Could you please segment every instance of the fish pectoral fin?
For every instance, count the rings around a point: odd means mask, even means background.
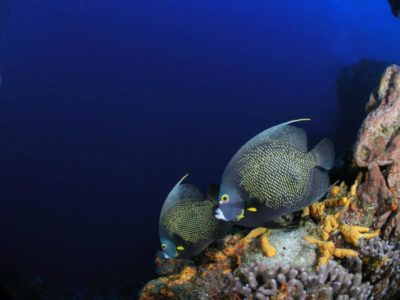
[[[238,220],[236,221],[238,221],[242,220],[245,216],[244,215],[244,210],[242,209],[240,214],[238,215],[236,219]]]
[[[255,207],[250,207],[246,209],[247,211],[252,212],[257,212],[257,208]]]

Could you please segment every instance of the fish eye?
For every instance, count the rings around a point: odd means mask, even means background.
[[[184,247],[182,246],[178,246],[176,249],[180,251],[183,251],[184,249]]]
[[[225,203],[229,201],[229,195],[227,194],[223,194],[220,199],[221,203]]]
[[[167,245],[165,244],[161,244],[161,247],[164,251],[167,247]]]

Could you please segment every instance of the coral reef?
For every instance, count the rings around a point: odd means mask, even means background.
[[[370,99],[367,105],[368,114],[361,127],[355,147],[354,159],[358,167],[367,167],[366,178],[365,182],[361,185],[358,191],[359,194],[360,206],[373,211],[377,210],[377,217],[374,221],[374,228],[378,228],[382,230],[383,236],[386,239],[398,240],[400,236],[400,212],[398,209],[398,204],[400,192],[400,167],[399,163],[400,155],[400,67],[393,65],[388,67],[382,78],[378,89],[370,95]]]
[[[283,265],[273,268],[269,267],[268,262],[263,262],[255,263],[242,270],[241,277],[230,277],[234,284],[232,290],[249,299],[331,299],[335,296],[335,299],[368,299],[372,292],[373,287],[369,282],[362,283],[362,274],[350,272],[333,261],[329,261],[329,263],[321,267],[318,272],[310,272],[303,268],[293,268],[288,265]]]
[[[341,180],[332,187],[324,199],[303,209],[302,214],[296,213],[287,216],[286,226],[278,228],[256,228],[252,230],[236,228],[222,240],[214,242],[203,253],[191,260],[166,260],[158,256],[156,260],[160,277],[148,283],[139,295],[141,300],[164,299],[348,299],[390,299],[400,288],[400,214],[398,207],[400,188],[400,169],[399,165],[400,151],[400,67],[389,66],[383,76],[379,86],[371,95],[367,107],[368,114],[359,131],[351,166],[354,177],[351,184]]]

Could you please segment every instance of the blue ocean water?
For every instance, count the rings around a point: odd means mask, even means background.
[[[310,117],[313,121],[305,125],[312,143],[325,136],[332,136],[341,154],[352,145],[342,144],[350,133],[340,128],[344,111],[340,109],[336,81],[343,67],[357,63],[363,58],[400,64],[400,20],[392,15],[387,0],[365,0],[298,1],[284,0],[204,0],[200,1],[162,0],[69,1],[57,0],[0,0],[0,57],[2,81],[0,91],[0,266],[19,273],[35,275],[72,290],[127,285],[134,290],[139,288],[154,275],[154,256],[159,247],[158,234],[159,211],[169,190],[184,173],[190,173],[189,181],[205,189],[209,183],[218,183],[225,165],[240,145],[262,129],[295,118]],[[348,111],[348,120],[357,112]],[[353,99],[362,103],[368,99]]]

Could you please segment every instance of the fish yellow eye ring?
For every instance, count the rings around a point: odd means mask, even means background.
[[[164,251],[167,247],[167,245],[165,244],[161,244],[161,247]]]
[[[183,251],[184,249],[184,247],[182,246],[178,246],[176,249],[180,251]]]
[[[227,194],[223,194],[220,199],[221,204],[222,203],[225,203],[229,201],[229,195]]]

